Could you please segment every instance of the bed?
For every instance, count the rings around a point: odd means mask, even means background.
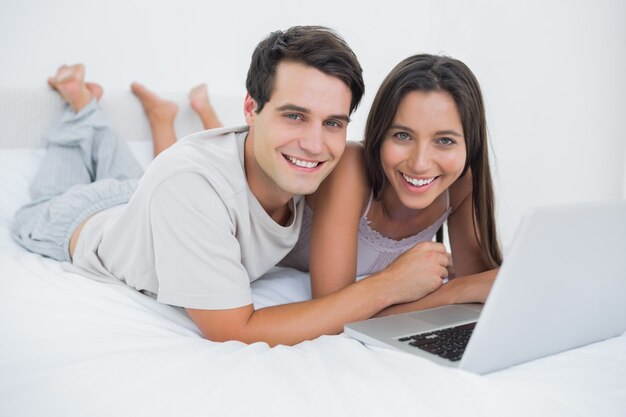
[[[46,89],[22,90],[0,89],[0,416],[284,416],[418,415],[423,416],[626,416],[626,335],[482,376],[439,366],[423,359],[384,348],[364,345],[342,334],[322,337],[292,347],[282,346],[271,348],[262,342],[249,345],[237,342],[216,343],[203,339],[184,310],[162,304],[126,286],[97,282],[62,269],[60,263],[25,251],[11,240],[9,227],[14,211],[28,200],[27,188],[43,155],[40,135],[62,106],[60,100]],[[101,106],[144,165],[150,161],[149,130],[138,104],[128,92],[106,92]],[[255,306],[260,307],[307,299],[311,296],[307,274],[278,267],[253,284]],[[213,99],[225,124],[240,122],[238,96]],[[182,106],[176,128],[180,136],[200,128],[181,95],[172,95]]]

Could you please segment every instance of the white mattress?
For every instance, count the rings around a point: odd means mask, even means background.
[[[427,416],[626,416],[626,335],[484,376],[439,366],[418,357],[378,347],[366,346],[343,335],[326,336],[291,347],[281,346],[271,348],[262,343],[247,345],[238,342],[216,343],[204,340],[183,310],[161,304],[125,286],[100,283],[62,270],[57,262],[27,252],[12,241],[8,229],[14,211],[28,200],[27,187],[45,151],[32,149],[6,149],[0,151],[0,416],[284,416],[300,415],[309,416],[404,415]],[[255,304],[260,307],[309,298],[310,292],[307,275],[288,269],[276,269],[253,285]],[[148,142],[137,142],[132,146],[144,162],[150,160]]]

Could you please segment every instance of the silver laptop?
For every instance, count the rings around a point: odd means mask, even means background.
[[[485,305],[463,304],[351,323],[344,328],[346,334],[367,344],[390,347],[428,358],[442,365],[455,366],[476,373],[487,373],[620,335],[626,330],[626,200],[532,209],[522,220]]]

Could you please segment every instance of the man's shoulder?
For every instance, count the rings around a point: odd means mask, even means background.
[[[204,177],[218,193],[225,197],[229,194],[237,193],[248,188],[243,165],[243,143],[247,130],[247,126],[214,129],[195,133],[180,140],[173,146],[158,156],[149,167],[144,176],[158,183],[168,178],[185,173],[192,173]]]
[[[200,149],[219,155],[232,155],[233,151],[239,152],[243,141],[248,131],[248,126],[239,126],[235,127],[225,127],[197,132],[186,136],[178,140],[176,144],[162,154],[173,154],[189,152],[195,152]]]
[[[201,131],[190,134],[178,140],[176,146],[187,143],[196,143],[211,140],[233,138],[240,134],[247,132],[249,128],[246,124],[241,126],[224,127]]]
[[[247,134],[248,128],[247,126],[214,129],[198,132],[187,136],[181,139],[173,146],[162,154],[171,158],[190,158],[214,166],[219,166],[220,164],[231,165],[231,167],[236,160],[243,161],[243,143]]]

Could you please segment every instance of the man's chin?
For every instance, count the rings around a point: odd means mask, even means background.
[[[276,182],[283,191],[295,195],[308,195],[314,193],[319,187],[325,177],[329,174],[325,172],[317,172],[315,173],[308,173],[306,176],[300,175],[295,176],[286,174],[280,178],[276,178]]]
[[[306,184],[298,185],[294,186],[293,184],[283,189],[285,191],[293,195],[307,195],[312,194],[318,189],[320,184],[316,183],[317,184]]]

